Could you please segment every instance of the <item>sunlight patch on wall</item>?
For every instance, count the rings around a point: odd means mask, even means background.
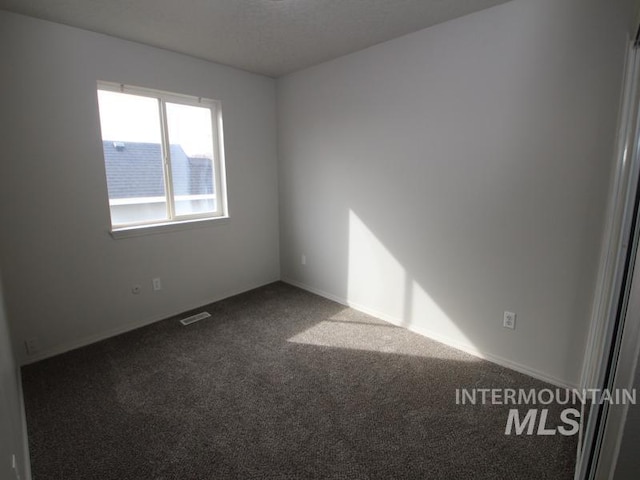
[[[411,284],[410,302],[409,309],[406,313],[404,326],[408,327],[432,337],[446,339],[455,339],[459,344],[463,338],[466,347],[473,347],[472,344],[452,319],[448,316],[425,290],[414,280]]]
[[[403,265],[398,259],[379,238],[354,212],[350,210],[349,219],[349,246],[347,300],[349,305],[401,326],[448,343],[453,343],[471,350],[476,349],[464,333],[422,286],[412,277],[410,265]]]
[[[349,217],[348,281],[347,286],[347,298],[349,302],[371,307],[393,318],[404,319],[405,315],[405,283],[407,275],[405,269],[389,250],[385,247],[354,212],[350,210]]]

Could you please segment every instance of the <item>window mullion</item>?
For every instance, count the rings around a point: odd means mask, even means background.
[[[164,166],[164,171],[165,191],[167,198],[167,207],[170,220],[175,220],[175,209],[172,174],[171,161],[171,152],[167,121],[166,106],[164,99],[159,99],[160,116],[162,135],[162,146]]]

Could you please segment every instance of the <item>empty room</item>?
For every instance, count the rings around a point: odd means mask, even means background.
[[[449,479],[640,479],[640,413],[636,391],[640,385],[640,269],[635,269],[640,237],[640,3],[635,0],[112,0],[0,0],[0,133],[0,480]]]

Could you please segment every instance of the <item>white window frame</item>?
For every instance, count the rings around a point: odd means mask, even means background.
[[[139,229],[146,229],[173,230],[170,226],[206,220],[224,219],[228,218],[225,159],[224,152],[222,114],[220,101],[208,98],[197,97],[118,83],[102,81],[98,81],[96,93],[100,90],[109,91],[153,98],[158,101],[161,135],[161,149],[163,157],[163,178],[165,189],[165,198],[167,205],[167,219],[115,224],[111,221],[111,231],[116,237],[121,236],[138,235],[144,232]],[[166,113],[166,102],[192,106],[209,108],[211,112],[212,137],[213,145],[214,192],[216,211],[185,215],[176,215],[175,210],[175,198],[173,190],[170,144]],[[121,203],[119,198],[115,203]],[[111,208],[111,199],[108,199]]]

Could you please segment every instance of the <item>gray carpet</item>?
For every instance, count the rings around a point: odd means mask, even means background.
[[[572,479],[576,436],[504,436],[508,406],[456,406],[455,388],[546,388],[544,383],[478,359],[317,296],[280,282],[204,307],[213,317],[184,328],[173,318],[22,368],[34,480],[255,479]],[[558,407],[552,406],[551,418],[559,418]]]

